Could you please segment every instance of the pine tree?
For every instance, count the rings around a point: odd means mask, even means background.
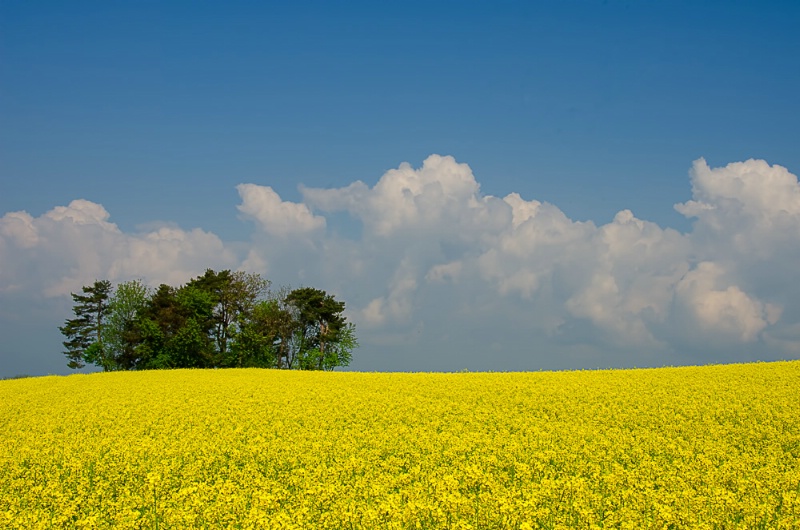
[[[108,311],[108,301],[111,290],[111,283],[105,280],[95,281],[92,286],[81,287],[84,294],[71,294],[75,304],[72,310],[77,318],[69,319],[59,329],[67,339],[63,344],[67,350],[63,352],[69,360],[68,364],[70,368],[76,369],[84,367],[86,363],[94,364],[102,367],[106,370],[112,369],[105,355],[102,338],[104,321]]]

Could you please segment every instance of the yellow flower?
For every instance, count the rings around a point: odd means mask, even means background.
[[[237,370],[110,373],[0,381],[0,527],[7,528],[317,528],[481,528],[513,529],[566,528],[796,528],[800,526],[800,420],[797,414],[800,362],[593,372],[432,374],[310,373],[249,369]]]

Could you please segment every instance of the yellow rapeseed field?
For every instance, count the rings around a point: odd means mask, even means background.
[[[800,361],[736,365],[632,370],[525,373],[317,373],[252,369],[108,373],[0,381],[0,527],[5,528],[486,528],[509,529],[554,528],[800,528]]]

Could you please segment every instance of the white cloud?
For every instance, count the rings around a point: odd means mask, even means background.
[[[586,257],[591,275],[589,281],[567,300],[566,305],[572,316],[587,318],[594,324],[623,339],[619,342],[637,343],[643,346],[653,347],[657,342],[648,327],[648,321],[663,321],[668,317],[674,286],[688,269],[687,257],[690,246],[686,237],[673,230],[665,230],[652,223],[637,219],[628,209],[618,213],[612,222],[601,227],[592,234],[590,250]]]
[[[111,230],[116,229],[116,226],[107,222],[110,215],[101,205],[81,199],[71,201],[69,207],[59,206],[46,213],[46,217],[57,222],[66,221],[70,221],[76,225],[98,225]]]
[[[1,234],[11,243],[21,248],[30,248],[39,243],[39,237],[35,226],[33,217],[26,212],[23,211],[19,212],[10,212],[3,217],[3,221],[0,225]]]
[[[404,323],[411,317],[413,306],[413,297],[417,289],[418,285],[414,268],[410,261],[406,259],[401,262],[395,272],[390,282],[388,295],[372,299],[362,312],[366,324],[372,326],[386,324],[387,322]]]
[[[660,227],[624,209],[605,225],[571,220],[556,206],[511,193],[502,198],[484,195],[469,166],[446,156],[432,155],[417,169],[406,163],[383,174],[372,187],[360,181],[335,189],[301,188],[302,203],[284,202],[272,188],[249,183],[238,186],[241,213],[256,224],[251,242],[238,246],[224,242],[212,233],[163,225],[135,234],[121,232],[101,205],[79,200],[35,218],[24,212],[9,212],[0,219],[0,297],[32,292],[61,296],[100,277],[116,281],[137,277],[176,285],[207,268],[240,268],[264,274],[276,284],[311,285],[326,289],[347,302],[349,317],[357,323],[362,346],[354,367],[365,369],[526,369],[716,361],[800,355],[800,284],[796,267],[800,259],[800,185],[788,169],[753,160],[712,169],[701,159],[691,169],[692,197],[675,208],[696,221],[687,234]],[[357,234],[339,229],[325,213],[345,212],[362,224]]]
[[[346,211],[363,222],[364,228],[369,235],[379,237],[397,236],[397,232],[415,235],[421,230],[441,236],[456,236],[457,232],[463,232],[470,240],[473,231],[481,229],[481,223],[496,227],[506,222],[507,209],[492,208],[486,201],[495,198],[484,198],[479,196],[479,186],[468,165],[458,163],[450,156],[431,155],[423,163],[422,168],[414,169],[407,163],[386,172],[372,189],[360,181],[343,188],[333,189],[301,188],[304,200],[310,206],[324,212]]]
[[[324,229],[326,223],[323,217],[313,215],[306,205],[281,200],[280,196],[270,187],[251,184],[241,184],[236,187],[243,202],[237,207],[245,215],[255,220],[263,230],[270,234],[282,237],[295,237],[312,232]]]
[[[502,199],[483,195],[469,167],[449,157],[432,155],[416,170],[407,163],[385,173],[372,188],[360,181],[338,189],[301,188],[305,204],[321,212],[346,211],[363,223],[363,236],[347,248],[364,267],[366,278],[344,290],[354,294],[360,289],[381,295],[361,297],[360,311],[365,323],[385,330],[412,329],[417,324],[442,318],[428,308],[444,304],[427,296],[431,288],[471,305],[494,299],[496,322],[516,322],[515,311],[528,320],[527,328],[497,331],[518,338],[544,333],[552,337],[571,334],[577,325],[594,348],[665,351],[687,347],[680,328],[690,317],[700,329],[750,344],[781,323],[782,302],[760,287],[757,268],[736,267],[756,247],[765,260],[800,246],[798,230],[773,234],[774,228],[792,226],[800,220],[797,179],[785,169],[756,160],[711,170],[701,159],[692,169],[693,200],[675,207],[699,218],[695,231],[685,234],[639,219],[627,210],[620,211],[611,223],[602,226],[570,220],[558,207],[511,193]],[[706,280],[704,289],[687,288],[709,274],[703,262],[724,268],[727,274]],[[320,261],[326,262],[338,253],[332,244]],[[699,341],[689,348],[701,355],[704,345]],[[466,328],[477,324],[465,318],[458,324]],[[790,267],[781,267],[782,275],[796,275]],[[738,242],[735,250],[730,250],[730,241]],[[462,315],[470,311],[450,307]]]
[[[442,282],[449,279],[455,281],[457,281],[462,269],[462,263],[458,261],[432,266],[425,276],[425,280],[428,282]]]
[[[797,234],[800,229],[800,188],[796,177],[785,168],[777,165],[771,166],[762,160],[749,160],[745,162],[733,163],[721,168],[709,168],[704,159],[694,162],[691,174],[693,199],[684,203],[675,205],[676,210],[685,215],[697,219],[694,237],[708,249],[710,258],[717,258],[732,252],[740,256],[748,255],[755,258],[771,259],[779,246],[796,243]]]
[[[179,284],[200,273],[207,267],[237,265],[236,257],[216,235],[197,229],[186,231],[176,227],[164,226],[143,233],[125,234],[113,223],[109,222],[110,215],[101,205],[83,200],[74,200],[67,206],[57,206],[36,219],[25,212],[9,212],[0,219],[0,291],[21,291],[38,292],[49,297],[67,295],[98,279],[108,279],[115,282],[141,277],[152,284],[162,283]]]
[[[780,316],[780,308],[768,303],[763,303],[747,295],[736,285],[731,285],[723,281],[725,270],[719,265],[712,262],[701,262],[696,268],[685,275],[676,286],[676,299],[686,306],[693,318],[689,319],[694,325],[708,335],[726,336],[744,342],[752,342],[756,340],[760,332],[770,324],[775,324]]]

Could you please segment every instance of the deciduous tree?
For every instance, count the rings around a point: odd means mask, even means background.
[[[153,292],[140,280],[133,280],[117,285],[113,295],[109,301],[108,316],[103,332],[105,350],[110,361],[113,361],[114,369],[129,370],[139,368],[142,363],[141,352],[139,346],[142,340],[143,334],[141,323],[143,316]]]
[[[128,370],[162,368],[259,367],[317,370],[328,370],[349,364],[352,350],[356,347],[355,328],[343,315],[345,304],[324,291],[308,287],[292,290],[286,286],[271,292],[268,281],[255,274],[207,269],[205,273],[178,288],[163,284],[153,291],[138,280],[120,283],[110,298],[111,284],[106,280],[84,288],[82,295],[73,294],[75,318],[68,320],[60,329],[67,339],[64,343],[70,367],[79,368],[88,363],[100,366],[107,370]]]

